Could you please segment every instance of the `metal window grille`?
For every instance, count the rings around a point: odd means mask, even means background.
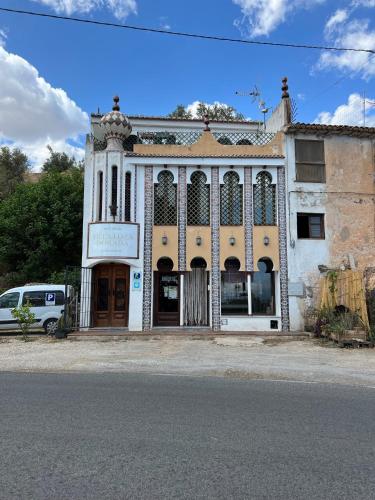
[[[272,182],[272,176],[267,172],[260,172],[256,177],[256,183],[254,186],[254,225],[276,225],[276,186]]]
[[[264,145],[268,143],[275,137],[275,133],[266,132],[256,130],[258,131],[244,132],[212,132],[215,139],[222,144],[227,145],[233,144],[234,145],[255,145],[260,146]]]
[[[159,172],[158,179],[158,184],[154,184],[154,225],[177,225],[177,188],[176,184],[173,184],[173,174],[168,171]]]
[[[193,173],[191,177],[191,184],[188,184],[187,189],[187,225],[209,225],[210,221],[210,186],[206,184],[207,178],[203,172],[199,171]]]
[[[232,171],[226,173],[224,176],[224,184],[220,185],[221,207],[221,225],[242,225],[243,203],[243,196],[242,185],[239,184],[239,176],[236,172]]]
[[[144,144],[159,144],[163,145],[167,144],[174,145],[190,145],[198,141],[203,132],[199,131],[177,131],[175,132],[162,131],[158,132],[143,132],[139,133],[139,137],[140,141]]]
[[[128,222],[131,220],[131,174],[130,172],[126,172],[125,177],[125,204],[124,202],[125,208],[125,221]]]
[[[172,132],[166,131],[155,132],[151,131],[140,132],[130,135],[123,143],[124,151],[133,151],[135,144],[144,144],[148,145],[153,144],[191,145],[197,142],[201,136],[203,132],[190,130],[191,131],[176,131]],[[220,143],[226,145],[254,145],[261,146],[269,143],[275,137],[275,133],[266,132],[259,130],[254,131],[242,132],[212,132],[215,139]],[[106,147],[106,141],[100,141],[93,137],[94,151],[103,151]]]

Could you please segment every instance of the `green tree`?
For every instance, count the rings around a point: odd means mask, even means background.
[[[245,120],[244,115],[237,111],[234,107],[219,103],[215,103],[211,105],[199,102],[197,109],[196,118],[203,120],[206,115],[208,115],[209,120],[216,121],[226,121]],[[183,105],[179,104],[173,112],[167,116],[171,118],[175,118],[192,119],[193,117],[192,113],[186,109]]]
[[[83,173],[76,168],[64,173],[51,173],[44,175],[37,184],[20,184],[15,192],[0,204],[0,269],[7,276],[8,285],[22,283],[28,281],[46,281],[52,273],[62,271],[66,265],[79,265],[81,257],[83,195]]]
[[[211,105],[208,105],[202,102],[200,102],[197,109],[197,117],[203,119],[207,114],[210,121],[226,121],[245,120],[244,115],[240,113],[233,107],[225,104],[215,103]]]
[[[179,104],[174,111],[169,114],[168,117],[174,119],[192,119],[193,117],[191,111],[187,111],[187,110],[184,105],[180,104]]]
[[[18,148],[12,149],[6,146],[0,147],[0,202],[8,196],[13,193],[17,186],[24,181],[24,177],[29,168],[29,162],[27,156],[21,152]]]
[[[70,157],[65,153],[54,152],[51,146],[47,146],[50,152],[50,156],[44,163],[42,169],[43,172],[50,173],[54,172],[59,173],[67,171],[73,169],[82,169],[82,162],[76,162],[75,157]]]

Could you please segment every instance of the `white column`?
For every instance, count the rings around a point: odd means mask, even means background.
[[[180,276],[180,326],[183,326],[184,324],[184,276],[182,273]]]
[[[251,276],[249,273],[247,276],[248,300],[248,315],[252,315],[252,303],[251,286]]]

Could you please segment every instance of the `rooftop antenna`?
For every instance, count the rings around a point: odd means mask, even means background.
[[[240,91],[236,91],[235,94],[241,96],[245,96],[252,97],[251,103],[252,102],[253,103],[258,102],[258,107],[262,113],[263,115],[263,125],[264,131],[266,128],[266,114],[273,108],[271,107],[267,107],[265,101],[261,99],[261,93],[257,86],[255,84],[254,87],[252,91],[248,92]]]
[[[370,106],[369,107],[375,106],[375,101],[370,100],[366,98],[366,94],[364,90],[362,99],[363,101],[363,127],[367,126],[366,125],[366,104]]]

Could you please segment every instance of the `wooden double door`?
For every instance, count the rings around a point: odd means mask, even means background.
[[[95,327],[127,327],[129,314],[129,283],[130,277],[129,266],[121,264],[100,264],[95,267],[93,273],[93,321]]]

